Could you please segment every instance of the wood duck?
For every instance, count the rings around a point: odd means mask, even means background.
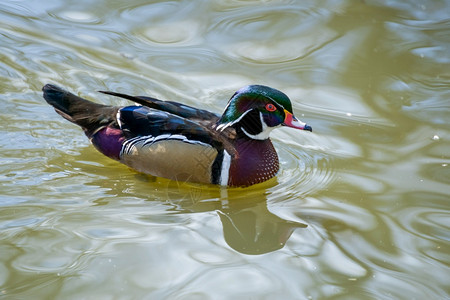
[[[92,143],[101,153],[126,165],[139,172],[174,180],[216,184],[224,186],[247,186],[263,182],[275,176],[279,168],[279,159],[268,134],[275,128],[285,126],[312,132],[312,128],[294,117],[290,99],[283,93],[270,87],[259,85],[249,85],[238,90],[230,99],[222,115],[171,101],[165,101],[143,96],[132,96],[113,92],[101,91],[103,93],[127,99],[135,102],[139,105],[121,107],[98,104],[79,97],[56,86],[48,84],[43,87],[44,99],[64,118],[80,126]]]

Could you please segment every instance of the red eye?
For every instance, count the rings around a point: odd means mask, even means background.
[[[273,104],[269,103],[265,105],[265,107],[267,111],[272,112],[276,110],[277,109]]]

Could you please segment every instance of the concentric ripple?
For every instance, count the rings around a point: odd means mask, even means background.
[[[334,176],[333,161],[333,153],[327,153],[325,149],[318,149],[307,144],[315,145],[313,144],[314,137],[308,137],[309,132],[300,132],[280,131],[276,133],[277,138],[281,138],[280,142],[274,141],[277,150],[280,162],[280,169],[277,178],[279,184],[276,188],[277,191],[282,191],[287,195],[295,195],[295,198],[313,194],[315,192],[326,189],[333,180]],[[302,145],[301,143],[296,141],[302,141]],[[281,197],[280,199],[287,197]]]

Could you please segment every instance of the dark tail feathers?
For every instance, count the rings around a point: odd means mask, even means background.
[[[118,107],[110,106],[99,104],[86,100],[60,88],[54,85],[46,84],[43,88],[43,97],[49,104],[53,106],[56,112],[66,119],[82,127],[88,137],[103,127],[107,126],[115,122],[115,117],[117,113]]]

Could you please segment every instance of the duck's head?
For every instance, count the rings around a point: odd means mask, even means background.
[[[238,90],[230,99],[221,118],[218,123],[217,130],[223,130],[229,127],[235,128],[237,132],[242,134],[251,139],[264,140],[269,138],[270,132],[275,128],[282,126],[286,126],[298,129],[312,131],[311,127],[300,121],[293,116],[291,101],[285,94],[275,89],[266,86],[258,85],[249,85]]]

